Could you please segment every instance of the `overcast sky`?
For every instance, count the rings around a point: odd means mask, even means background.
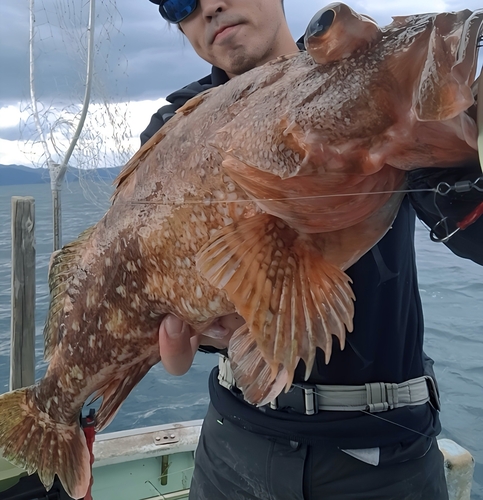
[[[94,100],[129,103],[130,123],[133,149],[137,147],[139,133],[147,124],[152,113],[163,103],[162,99],[173,91],[209,73],[209,66],[199,59],[175,27],[169,28],[157,11],[157,6],[146,0],[97,0],[98,10],[96,21],[96,83],[93,94]],[[36,0],[36,21],[38,30],[36,40],[36,86],[39,100],[43,108],[52,110],[47,120],[58,120],[57,110],[82,100],[85,70],[82,63],[85,53],[81,33],[72,19],[86,20],[88,0]],[[29,100],[29,17],[28,0],[0,0],[0,69],[0,164],[19,163],[28,165],[32,155],[38,158],[42,151],[37,147],[26,147],[24,142],[35,135],[33,125],[27,121]],[[347,3],[358,12],[369,14],[382,25],[389,24],[392,15],[480,8],[481,0],[458,1],[454,0],[354,0]],[[297,38],[302,35],[308,22],[315,12],[330,2],[319,0],[285,0],[286,12],[292,34]]]

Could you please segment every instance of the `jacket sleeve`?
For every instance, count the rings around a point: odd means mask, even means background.
[[[174,104],[170,104],[162,107],[154,114],[152,116],[149,124],[146,129],[142,132],[140,136],[141,142],[141,147],[146,142],[174,115],[177,108]]]
[[[441,182],[452,186],[457,182],[467,181],[473,183],[483,176],[480,166],[476,164],[455,168],[429,168],[419,169],[409,172],[407,176],[409,189],[414,191],[409,196],[412,204],[419,218],[440,237],[446,234],[441,225],[436,227],[439,221],[445,216],[450,233],[457,228],[456,224],[477,208],[483,201],[483,192],[473,188],[467,191],[459,192],[452,190],[445,194],[419,190],[435,189]],[[483,266],[483,216],[466,228],[455,233],[445,244],[452,252],[461,257],[469,259]],[[478,188],[483,189],[483,179],[478,182]]]
[[[169,95],[166,99],[170,104],[163,106],[152,116],[148,127],[142,132],[140,137],[141,141],[141,147],[146,142],[171,118],[175,115],[177,109],[181,107],[190,99],[202,92],[212,87],[211,79],[211,75],[208,75],[200,80],[196,81]]]

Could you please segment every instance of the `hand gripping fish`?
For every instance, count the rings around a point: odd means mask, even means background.
[[[45,358],[51,362],[43,379],[33,386],[0,396],[0,446],[6,458],[32,472],[37,470],[43,483],[50,488],[56,473],[69,494],[76,499],[83,497],[89,484],[89,454],[78,421],[82,405],[91,396],[102,397],[96,428],[105,428],[131,390],[160,358],[157,330],[163,317],[171,312],[201,331],[223,316],[237,311],[246,322],[231,338],[229,352],[237,381],[249,402],[264,404],[290,385],[296,365],[303,359],[309,375],[317,347],[323,350],[329,363],[334,335],[343,349],[346,332],[352,330],[354,295],[345,272],[387,232],[399,208],[407,170],[418,167],[451,166],[478,160],[473,86],[475,79],[477,47],[483,24],[483,10],[398,17],[385,29],[342,4],[333,4],[316,14],[306,32],[307,51],[279,58],[191,99],[131,160],[120,175],[110,208],[102,219],[54,257],[49,277],[51,300],[45,331]]]

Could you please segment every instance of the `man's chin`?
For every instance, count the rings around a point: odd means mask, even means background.
[[[246,53],[243,54],[237,53],[231,55],[230,59],[228,60],[224,69],[229,75],[237,76],[243,74],[257,66],[259,61],[259,57],[248,57]]]

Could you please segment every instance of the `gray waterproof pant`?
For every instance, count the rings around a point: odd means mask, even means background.
[[[323,446],[310,446],[280,439],[274,439],[249,432],[221,417],[210,404],[203,426],[195,460],[195,466],[189,499],[194,500],[434,500],[447,500],[448,496],[444,474],[443,457],[434,439],[429,449],[422,457],[391,464],[369,465],[335,448]]]

